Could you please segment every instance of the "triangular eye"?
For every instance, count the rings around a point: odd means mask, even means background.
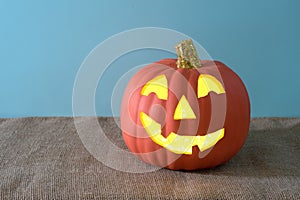
[[[180,100],[175,110],[174,116],[174,120],[191,119],[196,119],[196,116],[187,100],[185,96],[183,95]]]
[[[201,74],[198,79],[198,90],[197,95],[198,93],[198,98],[204,97],[208,95],[209,92],[214,92],[218,94],[226,93],[225,92],[223,85],[214,77],[210,75],[206,74]]]
[[[163,100],[167,100],[168,98],[168,86],[167,79],[165,75],[159,75],[147,82],[143,87],[141,91],[141,95],[148,96],[151,92],[155,93],[158,98]]]

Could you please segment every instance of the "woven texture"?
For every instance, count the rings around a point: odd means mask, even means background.
[[[230,161],[226,164],[213,169],[191,172],[174,171],[163,169],[153,172],[136,174],[123,172],[109,168],[97,160],[86,150],[79,137],[72,118],[60,117],[56,118],[32,118],[0,119],[0,199],[7,199],[248,199],[300,199],[300,119],[261,118],[252,120],[249,136],[242,150]],[[127,149],[121,137],[121,132],[113,118],[99,118],[99,122],[111,141],[121,148]],[[94,128],[86,126],[87,129]]]

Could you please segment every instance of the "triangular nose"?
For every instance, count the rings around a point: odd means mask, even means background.
[[[192,109],[185,96],[183,95],[180,100],[175,110],[174,116],[174,120],[189,119],[196,119],[196,117]]]

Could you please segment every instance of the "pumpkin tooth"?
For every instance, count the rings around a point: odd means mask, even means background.
[[[223,128],[215,132],[207,134],[208,135],[202,136],[195,136],[199,138],[196,144],[195,143],[193,144],[197,145],[202,152],[212,147],[220,140],[224,137],[225,129]]]

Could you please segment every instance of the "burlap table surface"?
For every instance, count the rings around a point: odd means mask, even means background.
[[[259,118],[251,120],[251,130],[245,144],[240,152],[230,161],[226,164],[213,169],[192,172],[174,171],[163,169],[146,173],[130,173],[117,170],[108,167],[93,157],[81,141],[74,124],[73,118],[65,117],[58,117],[38,118],[33,117],[29,118],[0,119],[0,199],[7,199],[248,199],[300,199],[300,118]],[[120,148],[127,149],[122,139],[121,132],[114,119],[101,117],[99,122],[110,140]],[[83,121],[89,119],[82,118]]]

